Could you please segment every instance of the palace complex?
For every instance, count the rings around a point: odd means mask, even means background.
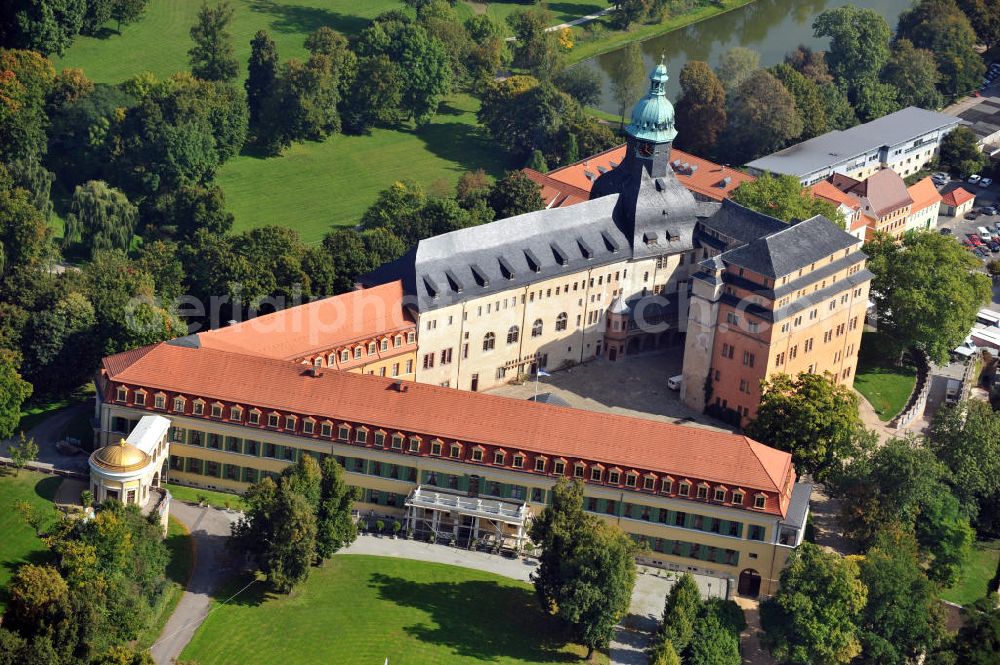
[[[693,183],[694,157],[676,158],[673,109],[665,95],[666,67],[652,71],[650,91],[634,108],[622,160],[595,177],[579,203],[553,193],[550,208],[423,240],[402,257],[362,277],[358,291],[106,358],[97,378],[100,458],[149,462],[119,442],[149,414],[169,420],[166,459],[149,482],[171,481],[237,492],[306,455],[335,456],[363,494],[358,511],[403,519],[409,532],[465,543],[478,540],[516,549],[524,545],[527,521],[544,506],[558,477],[584,481],[586,509],[616,523],[650,548],[641,557],[653,565],[717,576],[747,595],[770,594],[789,552],[803,540],[811,485],[797,482],[789,455],[735,434],[478,394],[517,377],[598,359],[608,362],[653,348],[672,347],[683,356],[682,400],[738,424],[753,416],[760,400],[760,381],[775,372],[828,371],[840,382],[852,382],[871,280],[859,238],[820,216],[787,224],[714,195],[714,188],[727,191],[739,176],[714,173],[701,193]]]

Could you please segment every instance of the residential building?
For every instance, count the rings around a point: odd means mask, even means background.
[[[943,194],[941,206],[943,215],[954,217],[961,217],[973,208],[975,201],[975,195],[961,187],[957,187]]]
[[[906,189],[912,201],[910,212],[905,225],[905,231],[928,230],[936,228],[942,197],[930,177],[926,177]]]
[[[768,234],[703,261],[694,275],[683,367],[682,399],[694,409],[705,410],[742,425],[755,416],[761,395],[761,381],[777,373],[830,373],[837,383],[853,384],[872,275],[865,267],[866,256],[861,250],[862,241],[817,216]],[[734,227],[734,233],[741,231],[756,235],[759,231]],[[768,226],[765,216],[756,222]]]
[[[962,121],[976,135],[978,144],[982,151],[995,160],[1000,159],[1000,100],[995,97],[980,97],[970,96],[962,99],[942,111]]]
[[[896,238],[901,237],[906,230],[906,226],[912,209],[913,201],[902,178],[893,170],[883,167],[861,181],[841,174],[833,174],[826,180],[845,194],[857,200],[860,206],[860,216],[864,226],[864,240],[870,240],[875,232],[885,233]]]
[[[622,145],[597,154],[579,162],[543,174],[527,167],[521,170],[542,188],[542,196],[547,208],[568,206],[587,200],[594,182],[602,175],[619,166],[626,157],[627,145]],[[679,183],[689,190],[697,200],[720,202],[742,183],[754,180],[753,176],[727,166],[723,166],[672,147],[670,166]]]
[[[867,217],[862,216],[861,210],[862,206],[860,199],[841,191],[828,180],[822,180],[808,187],[814,196],[825,200],[836,206],[845,224],[845,230],[860,240],[864,240],[867,223]]]
[[[514,549],[525,545],[526,522],[550,502],[552,488],[559,477],[583,481],[586,510],[614,523],[650,549],[641,555],[645,564],[715,576],[748,595],[773,594],[786,559],[804,536],[811,485],[797,482],[790,455],[741,436],[725,432],[481,394],[318,367],[201,346],[182,338],[106,357],[96,378],[98,445],[114,443],[152,414],[169,421],[169,461],[159,469],[160,478],[204,488],[239,491],[266,476],[274,476],[304,455],[336,458],[346,471],[347,481],[363,492],[355,507],[361,514],[405,518],[408,530],[463,544],[476,540]]]
[[[959,118],[914,107],[908,107],[883,117],[845,130],[835,130],[749,162],[746,166],[753,175],[765,173],[795,176],[804,185],[811,185],[835,174],[841,174],[857,180],[864,180],[880,169],[890,168],[903,177],[917,172],[938,153],[941,139],[962,122]]]
[[[392,281],[369,289],[358,290],[296,306],[199,334],[190,338],[191,342],[203,347],[362,373],[414,380],[417,354],[416,324],[405,305],[403,288],[400,282]]]

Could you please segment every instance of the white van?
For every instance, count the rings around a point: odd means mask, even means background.
[[[959,401],[959,392],[961,384],[959,380],[955,379],[948,379],[946,389],[945,404],[952,404]]]
[[[682,374],[669,378],[667,384],[668,388],[672,390],[679,391],[681,387],[683,378]]]
[[[993,235],[991,233],[986,227],[980,226],[977,230],[979,234],[980,239],[984,242],[988,242],[992,239]]]

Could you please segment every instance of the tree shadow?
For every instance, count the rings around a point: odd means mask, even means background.
[[[441,158],[457,164],[454,170],[461,171],[480,169],[495,177],[501,177],[505,170],[516,167],[510,162],[510,158],[497,146],[489,141],[476,126],[458,122],[436,122],[420,128],[399,130],[411,133],[422,141],[428,151]],[[440,115],[454,115],[443,103]]]
[[[271,0],[251,0],[248,5],[252,11],[270,15],[274,17],[270,24],[270,28],[279,33],[296,33],[309,34],[320,27],[327,26],[347,35],[357,34],[369,24],[369,20],[361,17],[345,14],[328,9],[296,5],[280,4]]]
[[[607,7],[607,5],[603,6],[599,4],[587,5],[583,5],[566,2],[549,2],[546,7],[552,12],[558,16],[564,16],[568,21],[598,12]]]
[[[27,564],[40,565],[45,564],[54,563],[54,559],[51,552],[47,549],[43,548],[32,550],[24,554],[22,557],[15,560],[8,560],[0,562],[0,566],[8,570],[11,578],[15,575],[17,571],[22,565]],[[0,585],[0,609],[7,606],[10,600],[9,590],[8,585]]]
[[[34,488],[36,496],[48,501],[53,501],[57,491],[63,479],[58,476],[46,476],[35,484]]]
[[[487,581],[473,580],[461,582],[418,582],[374,572],[369,579],[369,585],[377,590],[380,599],[402,606],[415,608],[428,613],[430,624],[421,623],[402,627],[403,631],[420,641],[449,648],[460,656],[488,662],[507,659],[541,663],[561,663],[576,662],[580,659],[574,654],[559,651],[568,643],[564,629],[554,618],[542,613],[533,594],[528,590]]]

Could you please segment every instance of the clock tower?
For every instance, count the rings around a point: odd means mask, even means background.
[[[640,160],[651,177],[662,177],[666,174],[669,161],[671,144],[677,133],[674,124],[674,108],[666,96],[666,84],[669,78],[665,64],[661,62],[650,74],[650,88],[648,93],[633,107],[630,124],[626,127],[628,152],[632,157]]]

